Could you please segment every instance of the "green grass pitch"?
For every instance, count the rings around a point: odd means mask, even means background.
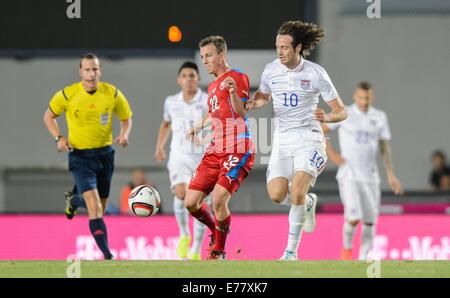
[[[289,277],[287,278],[330,277],[350,277],[363,278],[367,277],[367,270],[371,263],[356,261],[303,261],[293,262],[271,261],[81,261],[79,265],[81,277],[111,277],[115,278],[126,277],[152,277],[209,278],[213,277],[254,278]],[[382,261],[378,268],[380,277],[445,277],[450,278],[450,261]],[[0,277],[66,277],[66,273],[69,263],[62,261],[0,261]]]

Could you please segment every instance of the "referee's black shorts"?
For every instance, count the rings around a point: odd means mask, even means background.
[[[73,176],[76,184],[77,193],[81,194],[87,191],[92,190],[97,188],[100,196],[100,198],[108,198],[109,196],[111,181],[114,169],[114,149],[110,146],[100,148],[81,150],[75,149],[69,153],[69,169]]]

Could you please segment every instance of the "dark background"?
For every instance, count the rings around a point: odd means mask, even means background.
[[[48,49],[76,49],[83,48],[128,49],[132,48],[143,49],[189,49],[196,48],[200,39],[209,35],[223,35],[231,48],[244,48],[248,49],[273,48],[273,39],[269,36],[275,36],[277,29],[285,19],[298,19],[315,22],[316,9],[314,1],[285,0],[281,1],[267,0],[235,0],[221,1],[201,0],[183,1],[177,0],[151,1],[129,0],[81,0],[81,19],[68,19],[66,13],[67,8],[70,4],[63,0],[30,1],[26,0],[1,0],[0,5],[0,50],[25,49],[43,50]],[[181,43],[170,43],[167,38],[167,31],[170,25],[177,25],[184,34]]]

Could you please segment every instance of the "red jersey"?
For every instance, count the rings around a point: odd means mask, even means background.
[[[249,80],[246,74],[234,70],[230,70],[219,77],[208,86],[208,102],[209,112],[211,113],[212,133],[213,138],[210,146],[206,152],[223,152],[227,149],[235,150],[236,145],[244,143],[248,144],[251,138],[251,134],[248,127],[248,121],[247,116],[243,117],[238,114],[233,108],[229,92],[223,82],[228,77],[233,78],[236,83],[236,90],[238,95],[244,103],[249,99]],[[245,146],[241,151],[249,151],[248,146]]]

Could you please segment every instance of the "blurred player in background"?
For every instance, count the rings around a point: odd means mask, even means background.
[[[148,185],[156,188],[152,181],[147,178],[146,173],[143,168],[134,168],[131,173],[131,178],[129,182],[121,188],[120,203],[120,212],[123,214],[133,214],[129,207],[129,197],[133,189],[141,185]],[[112,206],[109,203],[108,206]]]
[[[51,100],[48,108],[44,115],[44,123],[56,143],[59,152],[68,152],[69,168],[75,180],[74,194],[82,194],[82,196],[67,196],[66,216],[70,219],[74,216],[77,208],[82,207],[87,208],[89,219],[89,227],[92,234],[105,259],[113,259],[108,245],[107,230],[102,217],[106,208],[114,166],[114,150],[112,146],[112,113],[116,115],[121,122],[120,134],[114,141],[124,147],[128,146],[128,139],[132,124],[132,112],[125,96],[113,85],[100,81],[101,73],[100,62],[97,56],[93,54],[87,54],[81,57],[79,68],[79,74],[82,81],[66,87],[56,93]],[[68,139],[63,135],[55,119],[65,112],[68,128]]]
[[[357,224],[362,221],[361,240],[359,259],[366,260],[372,247],[375,230],[375,226],[379,212],[380,200],[380,179],[376,159],[379,149],[385,165],[388,182],[395,194],[403,194],[403,189],[394,172],[390,147],[388,141],[392,138],[386,114],[382,111],[372,107],[373,99],[373,90],[370,84],[366,82],[360,82],[353,95],[355,103],[348,107],[348,119],[340,123],[328,124],[322,124],[325,132],[331,129],[338,129],[340,150],[340,154],[333,149],[330,141],[327,141],[327,153],[331,161],[337,165],[339,169],[336,177],[338,181],[340,196],[344,206],[343,247],[341,254],[342,259],[352,259],[352,244]]]
[[[240,185],[247,176],[254,163],[254,148],[247,122],[247,111],[244,104],[248,99],[249,93],[249,81],[247,75],[230,68],[227,63],[227,46],[224,38],[220,36],[210,36],[200,41],[199,45],[201,59],[207,71],[216,78],[208,87],[208,101],[209,111],[202,121],[194,126],[190,131],[188,135],[191,139],[206,126],[212,125],[212,135],[213,139],[191,180],[185,200],[185,205],[192,215],[207,226],[212,232],[208,259],[224,259],[226,239],[228,234],[231,220],[228,205],[233,193],[237,191]],[[214,211],[214,218],[203,199],[211,192]]]
[[[169,173],[171,188],[175,195],[173,205],[174,212],[178,226],[180,235],[177,250],[178,256],[182,259],[190,259],[197,260],[201,259],[201,245],[203,241],[205,229],[205,225],[197,220],[194,220],[194,228],[192,248],[188,252],[191,239],[191,235],[189,227],[189,212],[184,206],[184,200],[189,182],[203,155],[202,140],[198,137],[194,143],[190,142],[186,137],[187,132],[195,123],[200,121],[208,111],[207,99],[208,95],[199,88],[199,83],[200,79],[197,65],[192,62],[184,62],[179,69],[177,82],[182,91],[166,98],[164,104],[164,118],[160,126],[155,155],[156,161],[162,161],[166,159],[165,146],[172,131],[172,136],[169,159],[167,166]]]
[[[450,190],[450,168],[447,164],[446,157],[444,152],[440,150],[437,150],[432,153],[431,162],[432,160],[432,170],[429,177],[430,189],[432,191],[441,191]]]
[[[336,122],[344,120],[347,116],[345,107],[326,71],[321,66],[303,58],[320,42],[324,35],[323,29],[311,23],[304,23],[300,21],[287,21],[279,28],[276,40],[276,47],[278,59],[266,65],[262,74],[259,88],[247,106],[249,108],[258,108],[266,104],[273,97],[275,125],[271,156],[267,171],[267,187],[269,195],[272,201],[278,204],[290,202],[288,239],[286,248],[281,260],[297,260],[297,252],[303,229],[307,232],[312,232],[316,226],[315,211],[318,196],[308,192],[310,187],[314,186],[316,179],[325,167],[327,158],[325,150],[325,139],[320,124],[322,122]],[[328,114],[322,109],[317,108],[319,94],[332,110]]]

